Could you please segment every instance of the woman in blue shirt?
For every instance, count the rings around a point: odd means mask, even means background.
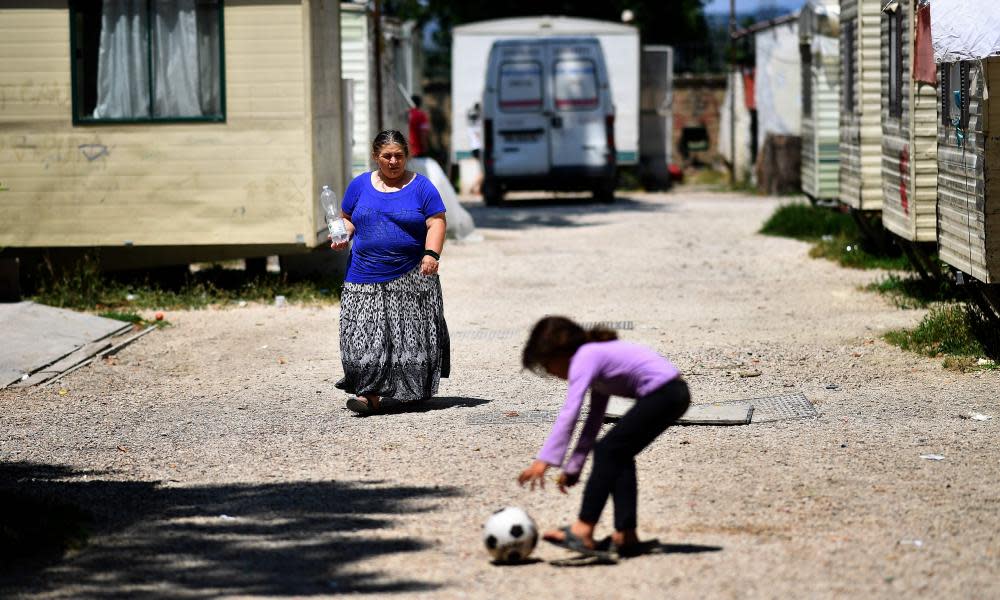
[[[437,393],[439,379],[450,374],[450,342],[444,315],[441,289],[437,271],[446,231],[445,206],[439,193],[426,177],[405,169],[409,151],[406,138],[396,130],[379,132],[371,146],[378,169],[355,178],[348,186],[341,206],[350,241],[331,244],[336,251],[352,247],[341,300],[340,345],[344,376],[335,386],[357,396],[347,401],[347,408],[364,415],[378,412],[383,398],[404,402],[426,399]]]

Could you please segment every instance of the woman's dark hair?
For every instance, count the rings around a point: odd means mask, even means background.
[[[608,341],[617,339],[617,333],[610,329],[598,326],[587,330],[568,318],[557,316],[549,316],[541,319],[533,328],[522,354],[522,364],[524,368],[537,372],[544,372],[544,365],[548,360],[562,356],[572,356],[584,343]]]
[[[403,150],[405,156],[409,156],[409,149],[407,139],[402,133],[397,130],[385,130],[378,133],[375,137],[372,143],[372,150],[373,154],[378,155],[383,147],[389,144],[398,144]]]

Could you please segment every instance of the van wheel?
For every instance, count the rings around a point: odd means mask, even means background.
[[[609,204],[615,202],[614,188],[615,190],[614,179],[602,182],[598,186],[593,189],[593,198],[595,201]]]
[[[488,206],[499,206],[503,200],[503,193],[499,183],[491,179],[486,179],[482,185],[482,192],[484,203]]]

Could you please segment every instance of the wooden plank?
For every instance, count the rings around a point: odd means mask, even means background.
[[[112,343],[108,339],[97,342],[89,343],[63,358],[31,374],[29,378],[22,380],[11,387],[29,387],[37,385],[56,377],[63,373],[93,357],[101,351],[111,347]]]
[[[32,373],[43,367],[63,358],[90,342],[101,339],[129,328],[128,324],[87,314],[36,304],[32,302],[0,304],[0,331],[4,331],[4,343],[0,345],[0,366],[5,373]],[[11,381],[0,381],[0,387],[7,385]]]
[[[65,376],[90,364],[97,359],[116,354],[122,349],[155,330],[157,326],[150,326],[145,329],[131,335],[124,335],[114,339],[103,349],[94,356],[75,365],[59,373],[44,383],[41,387],[46,387],[52,385]]]

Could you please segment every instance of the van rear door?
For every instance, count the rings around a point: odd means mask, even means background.
[[[551,151],[550,160],[553,167],[601,167],[609,162],[609,119],[613,113],[601,49],[598,41],[579,41],[551,44],[549,58],[552,75]]]
[[[498,176],[511,175],[536,175],[548,173],[549,168],[549,139],[546,117],[543,113],[545,98],[545,89],[543,71],[545,56],[544,48],[538,44],[517,45],[502,47],[497,75],[497,115],[493,128],[494,144],[494,171]]]

